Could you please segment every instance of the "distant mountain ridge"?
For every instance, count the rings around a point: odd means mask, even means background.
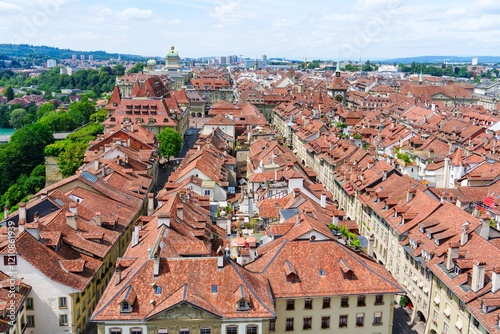
[[[500,56],[468,56],[470,57],[464,56],[416,56],[418,57],[413,57],[397,58],[387,59],[379,61],[381,63],[411,64],[412,62],[419,63],[471,63],[472,58],[478,57],[478,63],[500,63]]]
[[[44,57],[58,59],[66,59],[70,58],[75,54],[79,60],[81,55],[84,55],[87,60],[89,55],[93,55],[94,60],[108,60],[113,58],[116,59],[119,55],[122,60],[133,60],[135,61],[147,59],[146,57],[138,55],[111,53],[103,51],[79,51],[68,49],[60,49],[55,47],[43,46],[37,46],[26,44],[0,44],[0,55],[9,57],[32,58],[40,58]]]

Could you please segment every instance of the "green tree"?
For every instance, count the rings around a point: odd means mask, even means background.
[[[9,122],[12,127],[16,129],[18,129],[22,127],[25,123],[25,121],[27,114],[26,110],[19,108],[20,109],[15,109],[11,112],[10,116],[10,120]]]
[[[145,65],[143,64],[145,63],[139,62],[135,64],[128,72],[131,73],[138,73],[142,71]]]
[[[9,86],[6,90],[5,89],[4,95],[7,99],[7,101],[10,101],[14,99],[15,95],[12,87]]]
[[[120,64],[116,64],[113,68],[112,70],[113,74],[117,76],[121,76],[125,74],[125,72],[126,68],[122,65]]]
[[[183,140],[181,135],[173,129],[167,127],[160,132],[157,136],[158,141],[160,142],[159,149],[160,154],[168,160],[173,156],[179,155],[181,149]]]
[[[50,102],[42,104],[37,110],[36,113],[37,120],[43,117],[45,115],[50,112],[55,111],[55,107],[53,103]]]
[[[59,169],[63,177],[68,177],[74,175],[76,171],[83,163],[84,158],[84,154],[89,145],[88,143],[84,142],[74,142],[69,144],[63,152],[59,155],[58,159],[58,163]]]

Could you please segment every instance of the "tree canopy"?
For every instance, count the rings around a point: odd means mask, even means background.
[[[159,149],[160,154],[168,160],[170,160],[170,157],[175,156],[179,154],[181,150],[183,141],[182,137],[178,132],[171,128],[166,127],[157,136],[158,141],[160,142]]]

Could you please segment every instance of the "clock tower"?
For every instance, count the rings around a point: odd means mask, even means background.
[[[344,104],[345,105],[347,104],[347,100],[346,96],[347,92],[347,88],[343,83],[342,79],[341,78],[340,65],[340,61],[338,61],[337,64],[335,72],[335,77],[331,85],[332,86],[327,87],[327,91],[329,96],[333,98],[340,103]]]

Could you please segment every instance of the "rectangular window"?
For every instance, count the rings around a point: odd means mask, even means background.
[[[121,329],[113,328],[115,329],[111,329],[110,331],[110,334],[120,334],[122,333]]]
[[[294,329],[294,318],[286,318],[286,331],[293,331]]]
[[[142,334],[142,329],[138,328],[135,328],[131,329],[131,334]]]
[[[179,334],[189,334],[190,332],[189,328],[182,328],[179,330]]]
[[[323,309],[328,308],[330,308],[331,300],[332,299],[328,297],[324,297],[326,298],[323,298]]]
[[[27,327],[35,327],[35,316],[33,315],[27,315]]]
[[[212,285],[212,293],[217,293],[217,285]]]
[[[383,299],[383,295],[376,295],[375,298],[375,305],[382,305],[384,304]]]
[[[348,300],[350,299],[347,297],[341,297],[341,307],[349,307]]]
[[[33,298],[29,297],[26,300],[26,309],[28,310],[32,310],[34,309]]]
[[[226,334],[237,334],[238,330],[237,332],[238,327],[236,326],[227,326],[226,329]]]
[[[311,329],[312,327],[312,317],[304,317],[303,320],[303,329],[306,330]]]
[[[210,196],[211,192],[210,190],[205,190],[204,193],[205,196]]]
[[[451,288],[448,288],[447,293],[448,298],[452,299],[453,296],[453,292]]]
[[[360,327],[364,326],[364,313],[358,313],[356,316],[356,326]]]
[[[382,312],[375,312],[374,314],[374,318],[373,325],[382,325]]]
[[[253,325],[250,325],[246,327],[246,334],[257,334],[257,326]]]
[[[292,299],[288,299],[287,302],[286,310],[294,310],[294,300]]]
[[[360,295],[359,297],[358,295],[358,299],[357,306],[366,306],[365,300],[365,296],[364,295]]]
[[[339,327],[347,327],[347,322],[348,316],[346,315],[340,315],[339,320]]]
[[[449,332],[449,327],[445,322],[443,329],[443,334],[448,334]]]
[[[312,309],[312,299],[305,299],[305,304],[304,308],[307,309]]]
[[[205,327],[207,328],[201,328],[200,330],[200,334],[211,334],[211,328]]]
[[[67,324],[67,315],[65,314],[63,314],[59,316],[59,325],[62,326],[67,326],[68,322]]]
[[[60,297],[59,300],[59,308],[67,308],[66,297]]]
[[[269,325],[269,330],[272,332],[276,331],[275,330],[276,321],[273,319],[271,319]]]
[[[330,328],[330,316],[323,316],[322,319],[322,323],[321,328],[324,329]]]

